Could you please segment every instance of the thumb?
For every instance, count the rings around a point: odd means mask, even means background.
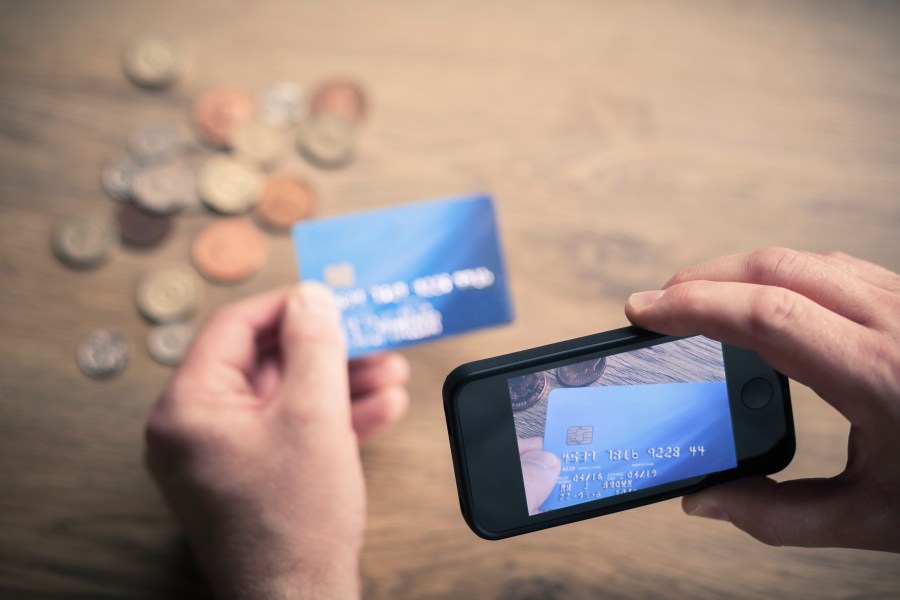
[[[304,282],[290,292],[282,322],[280,335],[283,369],[281,400],[288,408],[311,408],[344,413],[349,423],[349,391],[346,350],[341,331],[339,313],[330,289],[320,283]]]
[[[558,480],[561,467],[559,459],[555,454],[539,450],[530,450],[520,455],[523,474],[526,498],[529,514],[534,514],[551,493]]]
[[[854,547],[856,507],[846,485],[837,478],[796,480],[779,483],[766,477],[753,476],[716,486],[682,498],[682,507],[687,514],[727,521],[764,543],[775,546],[828,547],[838,546]]]

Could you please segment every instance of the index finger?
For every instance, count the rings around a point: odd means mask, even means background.
[[[723,282],[740,282],[785,288],[807,297],[828,309],[863,325],[886,329],[892,326],[894,321],[892,307],[898,307],[897,294],[872,283],[869,271],[865,271],[856,265],[851,268],[848,261],[782,248],[766,248],[746,254],[732,255],[714,259],[696,266],[684,269],[670,279],[665,288],[689,281],[703,280]]]
[[[188,372],[202,372],[212,366],[219,366],[234,370],[245,377],[250,377],[256,364],[258,339],[266,332],[276,328],[284,312],[289,292],[286,288],[262,294],[222,307],[214,312],[200,330],[182,364],[181,371]]]
[[[872,339],[874,334],[858,324],[825,308],[802,295],[783,288],[737,282],[689,281],[674,285],[663,291],[632,295],[626,306],[626,315],[635,325],[663,333],[682,336],[700,334],[724,343],[752,350],[771,366],[786,375],[811,387],[850,420],[858,423],[868,404],[858,400],[865,395],[876,396],[881,371]],[[858,364],[849,364],[848,357],[867,361],[866,373],[872,377],[863,376]]]

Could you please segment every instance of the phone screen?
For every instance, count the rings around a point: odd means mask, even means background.
[[[606,356],[602,356],[510,378],[508,385],[530,515],[624,494],[737,467],[737,462],[722,345],[701,335]],[[540,452],[555,453],[561,465],[558,475],[548,467]]]

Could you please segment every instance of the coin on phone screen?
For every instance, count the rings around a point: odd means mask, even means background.
[[[513,411],[523,410],[532,406],[539,401],[547,387],[546,375],[542,372],[538,372],[517,377],[510,379],[508,384]]]
[[[586,386],[598,380],[604,372],[606,365],[606,357],[600,357],[578,363],[562,366],[557,369],[557,379],[564,385],[570,387],[579,387]]]

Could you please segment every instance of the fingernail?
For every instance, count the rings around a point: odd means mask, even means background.
[[[656,290],[652,291],[648,291],[635,293],[630,296],[627,303],[633,308],[638,310],[643,309],[651,305],[659,299],[664,294],[664,290]]]
[[[333,294],[330,288],[323,284],[316,282],[302,282],[295,287],[292,295],[295,302],[301,307],[304,312],[315,314],[323,318],[328,318],[332,320],[338,320],[338,313]]]
[[[547,470],[555,471],[559,469],[560,465],[558,457],[552,453],[539,450],[532,450],[523,454],[520,458],[522,464],[532,464]]]
[[[730,520],[725,512],[715,506],[699,503],[692,507],[685,507],[685,511],[688,515],[729,522]]]

